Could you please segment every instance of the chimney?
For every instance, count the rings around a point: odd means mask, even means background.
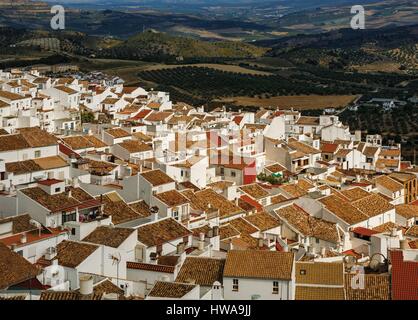
[[[406,240],[401,240],[400,243],[400,248],[401,250],[405,250],[409,249],[408,241]]]
[[[201,232],[199,234],[199,239],[200,241],[204,241],[205,239],[205,233]]]
[[[79,181],[77,177],[74,177],[72,180],[72,187],[77,188],[80,186],[79,183]]]
[[[184,243],[179,243],[176,248],[176,253],[179,255],[183,254],[184,250]]]
[[[89,275],[84,275],[79,277],[81,278],[79,279],[80,283],[80,288],[79,290],[82,295],[89,295],[93,293],[93,276]]]
[[[258,246],[259,248],[263,248],[264,246],[264,242],[263,238],[259,238],[258,241]]]
[[[217,237],[219,234],[219,226],[214,226],[213,229],[213,237]]]
[[[26,243],[27,241],[27,237],[26,233],[24,233],[21,235],[21,239],[20,242],[22,243]]]

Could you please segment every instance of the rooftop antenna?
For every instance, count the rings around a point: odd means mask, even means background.
[[[115,252],[117,253],[111,254],[109,255],[109,259],[113,260],[112,261],[112,265],[115,265],[116,263],[117,269],[117,286],[119,286],[119,265],[121,261],[121,256],[119,252]]]

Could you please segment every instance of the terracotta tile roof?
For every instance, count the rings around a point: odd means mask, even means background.
[[[61,140],[72,149],[75,150],[90,148],[99,148],[106,147],[108,146],[104,142],[92,135],[87,135],[89,136],[74,136],[62,138]]]
[[[364,289],[353,289],[351,285],[351,281],[353,276],[355,275],[347,274],[346,273],[345,280],[346,300],[390,300],[390,279],[389,275],[385,274],[380,275],[374,274],[365,274],[365,285]]]
[[[414,225],[412,226],[406,231],[405,235],[408,236],[414,237],[418,237],[418,225]]]
[[[214,182],[207,185],[209,187],[215,190],[216,191],[223,191],[230,187],[234,185],[234,182],[230,181],[222,180],[220,181]]]
[[[315,185],[311,182],[306,179],[302,178],[299,178],[297,182],[297,186],[306,192],[307,192],[311,189],[315,187]]]
[[[226,225],[221,225],[219,230],[220,232],[220,240],[230,239],[231,238],[236,237],[240,235],[240,232],[231,225],[229,224],[224,224]]]
[[[345,300],[345,293],[344,288],[332,287],[326,287],[296,286],[295,295],[295,300]]]
[[[10,104],[7,103],[0,100],[0,108],[10,107]],[[2,130],[3,134],[5,131],[7,135],[8,134],[6,130],[2,129],[3,131]]]
[[[21,128],[17,129],[18,133],[23,137],[32,148],[49,146],[58,145],[58,141],[56,137],[38,127],[30,127],[28,128]]]
[[[396,209],[396,214],[400,215],[407,219],[416,218],[418,218],[418,206],[416,205],[404,204],[400,204],[402,205],[398,205],[394,208]]]
[[[149,296],[154,297],[167,298],[171,298],[180,299],[194,289],[197,285],[179,283],[175,282],[169,282],[157,281],[152,289],[149,294]]]
[[[278,163],[275,163],[275,164],[267,166],[264,168],[273,173],[274,173],[286,171],[288,170],[283,166]]]
[[[152,264],[133,262],[127,262],[127,268],[130,269],[140,270],[157,272],[162,273],[169,273],[173,274],[175,271],[175,266],[170,266],[158,264]]]
[[[37,230],[37,227],[33,224],[31,222],[31,217],[27,214],[24,214],[20,215],[6,218],[0,219],[0,225],[6,224],[11,222],[12,224],[12,230],[11,230],[13,234],[17,234],[34,230]]]
[[[402,228],[401,227],[395,223],[390,221],[375,227],[371,230],[376,231],[380,233],[390,233],[394,229],[398,230]]]
[[[0,152],[4,151],[17,150],[26,149],[31,148],[29,144],[23,136],[19,134],[10,134],[8,135],[4,135],[0,136]]]
[[[394,172],[390,174],[389,173],[389,177],[398,181],[401,183],[405,183],[412,180],[416,179],[416,175],[415,175],[411,173],[406,173]]]
[[[11,301],[16,300],[26,300],[26,295],[16,295],[12,296],[8,296],[4,297],[0,296],[0,302],[1,300],[3,301],[7,300]]]
[[[355,201],[361,199],[370,195],[370,193],[363,189],[359,187],[354,187],[356,188],[353,188],[341,191],[341,195],[342,194],[351,201]]]
[[[368,216],[371,217],[384,213],[390,210],[394,209],[394,206],[385,199],[379,195],[377,194],[372,194],[368,196],[358,200],[351,203],[352,205],[360,210]]]
[[[0,289],[5,289],[11,286],[18,284],[27,280],[35,277],[42,272],[37,268],[20,255],[11,250],[6,246],[0,242]]]
[[[297,120],[296,125],[312,125],[314,126],[319,125],[320,121],[319,117],[303,116],[302,116]]]
[[[266,231],[277,227],[280,226],[280,222],[269,214],[265,212],[261,212],[259,213],[247,216],[244,219],[253,225],[261,231]]]
[[[119,196],[117,192],[110,192],[112,193],[105,194],[101,196],[97,196],[96,199],[99,200],[101,199],[104,205],[103,211],[106,216],[111,216],[112,222],[116,225],[138,219],[145,217],[139,213],[130,206]]]
[[[117,98],[111,98],[109,97],[105,99],[100,103],[105,104],[112,105],[116,103],[121,99]]]
[[[178,265],[181,261],[181,257],[178,255],[161,255],[163,256],[158,256],[157,261],[157,263],[161,265],[172,266],[174,267]]]
[[[259,185],[256,183],[251,184],[242,186],[241,186],[238,188],[250,196],[255,199],[260,199],[269,196],[269,192],[268,192]]]
[[[200,190],[202,190],[191,182],[189,181],[186,181],[178,183],[178,185],[184,188],[193,190],[195,192]]]
[[[340,286],[344,289],[344,267],[343,263],[321,262],[297,262],[295,276],[296,274],[296,285],[302,285],[306,284],[320,286],[328,285],[333,286]]]
[[[161,193],[155,194],[155,197],[165,204],[169,207],[173,207],[180,206],[186,204],[190,202],[186,197],[176,190],[171,190]]]
[[[278,280],[291,280],[294,261],[294,257],[293,253],[287,252],[268,251],[260,250],[232,250],[228,252],[224,269],[224,277],[241,278],[252,278]]]
[[[298,141],[294,139],[289,139],[288,144],[291,148],[296,150],[304,154],[316,154],[321,153],[321,151],[303,142]]]
[[[226,217],[233,216],[243,212],[241,208],[237,207],[233,202],[229,201],[221,195],[217,194],[214,190],[210,189],[205,189],[194,193],[194,194],[198,200],[206,210],[211,210],[215,209],[215,210],[219,209],[220,217]],[[211,206],[211,208],[208,207],[209,203]]]
[[[418,261],[412,261],[404,259],[404,254],[402,250],[390,250],[390,260],[392,265],[391,274],[391,284],[392,300],[417,300],[418,284]]]
[[[103,245],[115,248],[117,248],[136,230],[125,228],[119,228],[104,226],[99,226],[85,238],[82,241],[100,245]]]
[[[271,203],[272,205],[287,201],[288,200],[290,200],[284,196],[280,194],[277,195],[271,197]]]
[[[69,166],[69,164],[59,156],[51,156],[53,157],[41,158],[37,158],[37,159],[6,163],[6,171],[16,174],[16,175],[21,174],[40,171],[54,169]]]
[[[364,149],[363,153],[366,157],[370,157],[370,158],[375,156],[379,149],[378,147],[371,147],[369,146]]]
[[[150,145],[134,140],[128,140],[118,144],[121,147],[125,149],[130,153],[136,153],[143,152],[152,151],[153,149]]]
[[[149,136],[141,132],[137,132],[132,134],[133,138],[134,138],[143,142],[151,142],[152,140],[153,139]]]
[[[380,169],[391,168],[389,169],[398,168],[400,161],[399,160],[385,159],[378,159],[376,162],[376,168]]]
[[[203,286],[212,286],[215,281],[222,283],[223,281],[223,274],[225,263],[225,259],[220,259],[204,257],[188,257],[184,262],[179,272],[175,281],[178,282],[188,283],[193,279],[194,283]]]
[[[64,92],[70,95],[78,93],[77,92],[77,91],[69,87],[63,86],[57,86],[54,88],[60,91]]]
[[[113,128],[111,129],[106,129],[108,130],[104,131],[110,135],[115,138],[130,137],[131,135],[131,134],[124,130],[120,128]]]
[[[186,237],[192,234],[192,232],[176,221],[171,218],[169,218],[145,225],[140,226],[137,230],[138,230],[138,241],[143,243],[149,247],[160,245],[167,242],[177,239]]]
[[[62,193],[50,195],[39,187],[29,188],[21,189],[20,191],[27,196],[52,212],[63,211],[70,208],[74,208],[79,205],[82,205],[79,201],[72,197],[69,197],[66,193]]]
[[[88,158],[84,158],[82,159],[88,163],[88,172],[93,175],[99,176],[103,176],[110,175],[110,174],[117,166],[116,164],[105,161],[99,161]]]
[[[335,153],[340,145],[333,143],[321,143],[320,149],[322,152],[323,153]]]
[[[26,98],[25,97],[25,96],[18,94],[17,94],[7,91],[0,90],[0,97],[13,101],[14,101]]]
[[[247,212],[257,211],[262,209],[262,206],[257,202],[248,196],[246,195],[242,195],[238,200],[238,207]]]
[[[145,109],[141,111],[138,114],[131,118],[131,120],[140,120],[146,118],[146,116],[147,116],[152,112],[154,111],[151,110]]]
[[[93,288],[93,294],[98,295],[102,295],[111,293],[115,293],[119,295],[119,296],[123,296],[124,294],[124,290],[120,288],[111,281],[109,279],[105,279],[105,280],[95,284]]]
[[[300,188],[297,184],[288,184],[280,186],[280,190],[281,189],[291,196],[296,198],[299,197],[306,195],[307,193],[304,189]]]
[[[91,244],[84,243],[72,241],[65,240],[57,245],[57,257],[59,265],[71,268],[75,268],[80,264],[92,254],[99,248],[99,246]]]
[[[275,210],[275,212],[280,220],[284,221],[300,233],[306,236],[310,236],[330,242],[337,243],[340,241],[337,229],[336,224],[311,216],[301,208],[295,205],[291,205]]]
[[[159,170],[154,170],[143,172],[142,171],[141,176],[151,183],[151,185],[155,187],[158,186],[174,182],[172,178],[162,171],[158,169]]]
[[[102,294],[94,294],[86,296],[81,295],[79,292],[73,291],[54,291],[50,290],[52,291],[45,291],[41,292],[40,299],[41,300],[101,300],[102,298]]]
[[[402,190],[404,187],[402,184],[395,180],[387,176],[381,176],[376,178],[372,181],[378,185],[380,185],[392,192],[394,192]]]
[[[408,242],[409,247],[412,249],[418,249],[418,238],[417,240],[411,241]]]
[[[331,195],[326,197],[319,200],[328,210],[344,221],[350,225],[358,223],[367,220],[368,216],[357,208],[347,202],[342,202],[341,199],[334,195]]]
[[[379,154],[379,157],[398,157],[402,154],[401,153],[400,149],[392,149],[382,148]]]
[[[174,114],[173,112],[153,112],[146,117],[145,120],[151,122],[164,122]]]
[[[229,220],[229,224],[237,230],[241,234],[252,234],[260,230],[248,222],[243,218],[238,218],[230,221]]]
[[[152,213],[149,206],[146,204],[144,200],[141,200],[133,203],[129,203],[129,207],[130,207],[139,214],[143,217],[148,217],[152,215]]]

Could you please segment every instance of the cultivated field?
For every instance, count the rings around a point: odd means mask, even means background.
[[[143,70],[152,71],[166,69],[173,69],[181,67],[198,67],[209,68],[221,71],[237,73],[253,75],[272,75],[272,73],[261,71],[249,69],[235,65],[213,64],[187,64],[179,66],[180,65],[170,65],[160,64],[156,65],[150,66]]]
[[[272,107],[278,107],[284,109],[288,109],[292,108],[302,110],[309,110],[331,108],[339,108],[344,107],[355,100],[357,96],[350,95],[332,96],[307,95],[305,96],[282,96],[267,98],[236,97],[222,101],[232,103],[238,106],[254,106],[267,108]]]

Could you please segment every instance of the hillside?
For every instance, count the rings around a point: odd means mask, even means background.
[[[152,31],[148,31],[143,33],[138,34],[119,44],[102,52],[100,56],[123,59],[132,58],[158,61],[165,60],[209,60],[218,58],[225,59],[231,59],[254,58],[262,56],[267,50],[267,49],[240,42],[225,41],[213,42],[204,41],[191,38],[181,37],[177,37],[162,33]]]

